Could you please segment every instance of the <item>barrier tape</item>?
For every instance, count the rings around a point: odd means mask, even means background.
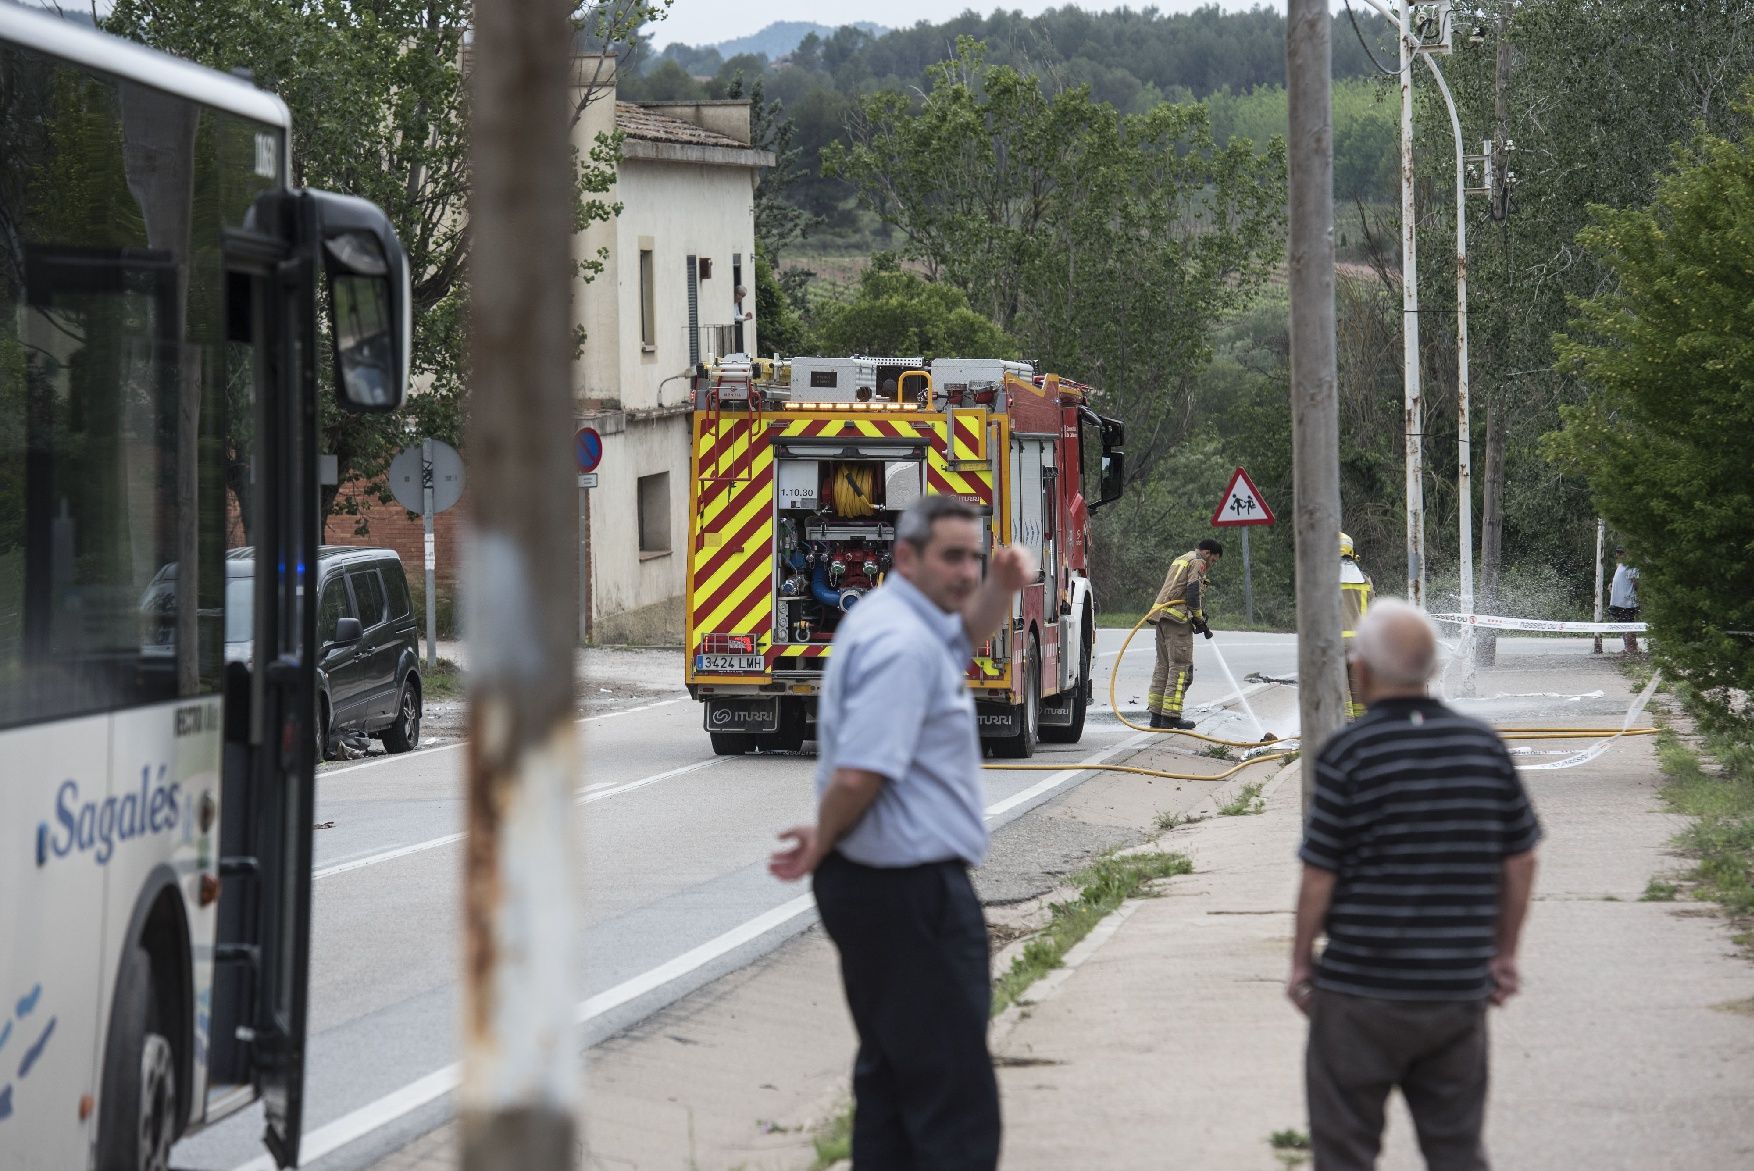
[[[1600,741],[1583,751],[1558,761],[1543,764],[1515,765],[1520,771],[1546,771],[1576,767],[1594,760],[1629,730],[1642,713],[1661,680],[1661,671],[1654,671],[1648,683],[1629,708],[1620,731]]]
[[[1481,628],[1553,633],[1608,634],[1644,633],[1648,630],[1648,624],[1641,622],[1624,623],[1610,622],[1569,622],[1523,619],[1481,614],[1431,614],[1432,619],[1440,623]]]

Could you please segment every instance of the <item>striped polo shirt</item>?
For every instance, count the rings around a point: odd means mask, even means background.
[[[1377,700],[1359,720],[1330,739],[1317,761],[1317,784],[1299,857],[1306,863],[1338,876],[1325,925],[1327,944],[1317,967],[1316,987],[1340,993],[1393,1000],[1464,1001],[1486,998],[1491,989],[1489,965],[1494,955],[1502,862],[1535,846],[1542,831],[1506,748],[1490,727],[1452,711],[1434,699]]]

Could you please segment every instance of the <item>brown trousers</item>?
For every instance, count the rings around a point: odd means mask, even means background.
[[[1191,624],[1174,622],[1164,617],[1155,623],[1156,639],[1156,662],[1148,693],[1148,711],[1177,718],[1181,716],[1186,692],[1191,683],[1193,674],[1193,636]]]
[[[1306,1063],[1306,1082],[1314,1171],[1374,1171],[1380,1151],[1388,1092],[1398,1086],[1406,1099],[1428,1171],[1491,1171],[1483,1141],[1488,1081],[1486,1001],[1425,1003],[1357,997],[1317,989],[1312,1000]]]

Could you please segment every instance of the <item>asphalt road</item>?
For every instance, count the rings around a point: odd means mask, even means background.
[[[814,759],[807,754],[715,758],[700,725],[700,708],[681,691],[678,661],[676,693],[579,721],[585,767],[575,797],[583,863],[575,892],[581,910],[577,996],[586,1045],[596,1043],[694,989],[758,957],[815,921],[807,889],[780,884],[764,873],[775,830],[811,815]],[[401,756],[325,766],[319,774],[304,1162],[322,1168],[359,1167],[447,1117],[456,1080],[463,752],[454,742]],[[1295,669],[1294,639],[1288,635],[1221,633],[1214,643],[1199,641],[1190,709],[1217,704],[1235,695],[1213,652],[1222,647],[1238,680],[1250,673],[1288,674]],[[1107,683],[1124,631],[1100,632],[1098,700],[1080,745],[1042,749],[1040,762],[1088,762],[1135,747],[1144,739],[1119,723],[1108,708]],[[262,1162],[260,1112],[252,1108],[178,1145],[176,1166],[224,1171]],[[1091,773],[986,773],[990,825],[999,831],[1072,789]],[[1153,652],[1147,628],[1126,653],[1115,691],[1122,710],[1137,718],[1148,683]],[[1008,840],[1028,834],[998,832],[994,862],[1001,862]],[[1216,723],[1241,729],[1246,718],[1219,713]]]

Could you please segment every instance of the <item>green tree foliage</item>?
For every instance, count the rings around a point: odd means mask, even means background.
[[[322,449],[337,454],[342,484],[369,485],[381,477],[393,455],[417,433],[457,442],[461,434],[466,386],[466,269],[469,251],[467,114],[463,58],[473,7],[464,0],[120,0],[103,23],[108,30],[220,69],[248,68],[256,84],[282,96],[294,116],[292,182],[362,196],[385,208],[409,254],[414,310],[413,377],[420,390],[398,416],[360,416],[341,413],[327,392],[321,398]],[[666,10],[669,0],[583,0],[571,13],[582,45],[611,48]],[[579,181],[575,221],[579,226],[615,215],[616,207],[599,197],[611,188],[618,143],[604,140],[576,161]],[[357,502],[329,488],[324,510],[357,511]],[[581,274],[588,279],[601,262],[586,261]]]
[[[1754,630],[1754,467],[1754,301],[1749,300],[1748,257],[1754,253],[1754,142],[1704,135],[1681,150],[1649,206],[1621,210],[1597,209],[1578,243],[1616,278],[1614,286],[1579,304],[1569,331],[1555,340],[1566,369],[1584,379],[1591,391],[1582,404],[1563,407],[1564,429],[1548,438],[1548,451],[1584,478],[1601,515],[1622,535],[1641,574],[1640,598],[1659,655],[1726,711],[1734,707],[1730,691],[1754,692],[1754,639],[1730,632]],[[1739,107],[1741,118],[1754,120],[1753,89],[1749,104]]]
[[[1132,428],[1133,479],[1147,474],[1156,459],[1187,432],[1191,379],[1208,357],[1211,327],[1248,300],[1281,251],[1284,200],[1282,144],[1275,142],[1261,155],[1244,139],[1216,146],[1204,106],[1161,104],[1144,114],[1122,114],[1093,98],[1086,86],[1052,91],[1038,77],[986,62],[980,47],[964,38],[955,57],[931,68],[932,88],[919,103],[898,92],[880,92],[865,99],[848,148],[831,146],[824,163],[854,184],[863,203],[900,230],[906,255],[924,263],[929,276],[953,286],[1044,366],[1104,387],[1108,409],[1118,412]]]
[[[668,46],[661,55],[642,54],[643,71],[625,77],[622,95],[632,101],[723,96],[738,69],[752,77],[760,70],[743,63],[765,60],[767,94],[782,101],[795,120],[804,177],[794,201],[824,219],[839,238],[868,243],[869,223],[848,201],[846,185],[820,172],[820,154],[830,143],[844,139],[844,128],[865,97],[879,91],[912,91],[930,85],[929,71],[962,36],[984,43],[990,63],[1049,78],[1054,89],[1088,85],[1093,99],[1124,113],[1144,113],[1164,101],[1214,98],[1214,137],[1225,144],[1233,132],[1217,99],[1258,106],[1264,116],[1236,127],[1259,146],[1284,129],[1284,19],[1269,5],[1246,12],[1222,12],[1215,5],[1189,13],[1164,13],[1148,8],[1091,13],[1067,5],[1030,18],[1000,8],[985,16],[972,12],[875,36],[868,29],[842,28],[827,36],[811,34],[785,58],[735,57],[726,62],[713,47]],[[1361,107],[1345,99],[1350,92],[1365,93],[1374,71],[1343,13],[1333,26],[1337,189],[1342,200],[1351,200],[1360,175],[1375,174],[1379,184],[1364,196],[1368,201],[1393,201],[1397,171],[1393,160],[1377,175],[1380,156],[1370,153],[1379,119],[1369,118],[1356,131],[1350,120]],[[1389,43],[1382,19],[1361,11],[1359,23],[1378,44]],[[1391,90],[1387,106],[1392,141],[1395,106]]]
[[[1509,566],[1550,567],[1575,605],[1588,598],[1593,582],[1595,509],[1582,482],[1553,464],[1539,445],[1541,436],[1559,425],[1561,405],[1583,400],[1577,369],[1556,362],[1552,337],[1567,326],[1572,299],[1593,297],[1617,279],[1604,257],[1576,243],[1593,205],[1630,209],[1650,204],[1674,143],[1690,141],[1698,124],[1723,134],[1736,122],[1732,101],[1754,71],[1754,45],[1745,4],[1578,0],[1477,0],[1457,6],[1456,26],[1496,28],[1501,13],[1510,12],[1511,67],[1505,95],[1506,137],[1516,144],[1509,163],[1518,174],[1509,219],[1494,222],[1485,199],[1469,200],[1469,325],[1476,428],[1489,408],[1508,419],[1503,547]],[[1421,71],[1417,93],[1421,314],[1428,414],[1423,423],[1429,451],[1448,461],[1427,482],[1433,569],[1455,554],[1436,534],[1454,531],[1454,267],[1454,146],[1442,101]],[[1455,92],[1470,152],[1493,133],[1495,56],[1491,42],[1481,47],[1460,46],[1440,63]],[[1482,477],[1483,432],[1474,431],[1474,477]]]
[[[815,331],[815,343],[823,353],[921,357],[927,361],[940,356],[1016,357],[1016,345],[997,325],[971,308],[966,296],[954,286],[902,270],[894,255],[878,254],[864,270],[850,300],[821,310]]]

